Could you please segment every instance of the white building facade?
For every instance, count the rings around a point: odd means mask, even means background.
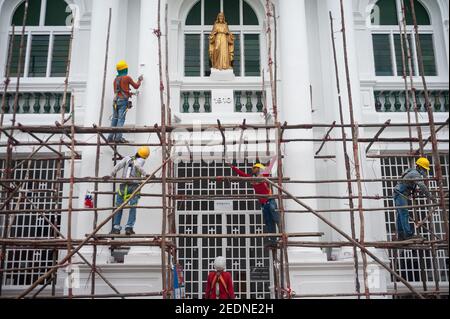
[[[218,119],[224,124],[265,124],[264,105],[272,112],[272,94],[268,61],[273,60],[276,66],[277,102],[280,122],[292,124],[330,124],[340,119],[330,28],[330,11],[333,17],[345,122],[350,123],[341,31],[341,10],[339,0],[273,0],[276,23],[268,33],[266,0],[163,0],[161,8],[162,41],[168,40],[168,60],[163,46],[163,63],[168,65],[173,125],[216,125]],[[145,79],[133,101],[135,106],[127,115],[127,126],[143,127],[161,123],[159,62],[158,57],[158,0],[30,0],[17,122],[26,125],[52,125],[61,119],[60,112],[68,54],[71,18],[75,25],[68,91],[75,97],[75,125],[89,127],[99,125],[108,24],[108,11],[112,10],[107,67],[105,107],[101,126],[109,126],[113,97],[112,86],[117,61],[126,59],[133,78],[143,74]],[[401,0],[345,0],[344,4],[350,72],[355,118],[358,124],[407,123],[407,117],[398,22],[401,18]],[[216,256],[226,255],[238,298],[272,298],[274,288],[271,259],[261,239],[185,239],[178,242],[179,259],[185,270],[186,290],[188,298],[201,298],[208,273]],[[449,91],[449,31],[448,0],[417,0],[416,5],[427,80],[433,103],[435,121],[441,123],[448,119]],[[355,291],[354,264],[352,247],[330,249],[308,248],[289,248],[289,262],[292,290],[298,294],[351,293]],[[237,234],[263,232],[262,216],[255,200],[193,200],[176,203],[176,227],[178,232],[192,234]],[[97,263],[103,274],[122,293],[161,291],[161,254],[159,248],[131,247],[121,259],[107,247],[98,247]],[[283,144],[283,175],[293,180],[346,180],[345,162],[342,143],[327,143],[321,153],[329,158],[315,158],[320,141]],[[7,249],[2,294],[14,294],[30,285],[56,259],[65,257],[64,251]],[[390,241],[395,232],[395,216],[390,197],[394,184],[385,182],[363,184],[364,208],[387,207],[385,212],[366,212],[365,217],[365,241]],[[207,51],[207,38],[219,11],[224,11],[230,27],[236,38],[235,78],[224,81],[212,78]],[[366,154],[362,143],[360,152],[363,178],[368,179],[399,177],[408,165],[409,143],[389,143],[379,142]],[[30,193],[32,201],[59,225],[63,234],[67,233],[67,214],[50,211],[57,205],[67,206],[67,198],[56,204],[42,197],[46,189],[53,189],[57,161],[44,159],[33,164],[32,171],[36,179],[48,179],[48,183],[30,183],[30,188],[43,191]],[[23,0],[0,0],[0,73],[4,75],[13,23],[17,34],[22,30]],[[304,240],[331,242],[345,239],[311,214],[290,213],[286,218],[287,232],[324,232],[324,237]],[[252,194],[251,186],[241,183],[211,182],[178,184],[178,195],[209,195]],[[8,237],[51,238],[54,234],[38,214],[17,214]],[[221,176],[232,173],[222,165],[222,157],[209,161],[182,161],[175,166],[176,177]],[[345,197],[348,192],[346,183],[332,184],[288,184],[286,188],[298,197]],[[403,250],[397,265],[398,272],[415,287],[423,287],[417,251]],[[157,234],[161,232],[162,214],[160,209],[139,209],[135,231],[139,234]],[[394,281],[383,268],[369,260],[369,284],[372,292],[394,291]],[[75,164],[75,177],[95,176],[96,146],[78,146],[77,151],[83,156]],[[76,211],[72,218],[72,238],[82,239],[93,230],[93,213]],[[16,36],[11,67],[11,79],[4,125],[10,124],[19,56],[18,44],[21,38]],[[91,293],[90,268],[82,264],[75,264],[74,294]],[[420,122],[428,123],[416,51],[412,45],[413,77],[418,93]],[[348,210],[348,201],[344,199],[306,200],[316,210]],[[448,255],[438,250],[438,274],[441,287],[448,290]],[[25,144],[34,138],[17,131],[15,138],[24,143],[14,148],[15,160],[20,161],[34,150]],[[328,128],[286,132],[285,138],[322,139]],[[322,213],[347,234],[351,234],[349,213]],[[110,174],[113,166],[113,151],[104,146],[101,151],[100,177]],[[75,208],[84,208],[84,196],[95,188],[92,183],[75,184]],[[442,169],[447,190],[449,178],[448,143],[440,143]],[[156,134],[130,134],[125,137],[135,144],[159,143]],[[161,148],[154,147],[145,168],[149,173],[161,164]],[[435,286],[431,253],[425,252],[425,272],[429,289]],[[383,137],[393,138],[408,137],[407,127],[391,127]],[[237,163],[243,169],[249,169],[256,158],[250,145],[242,151],[250,157]],[[59,293],[67,292],[67,272],[60,270],[56,287]],[[160,197],[141,197],[140,206],[162,206]],[[444,236],[443,222],[439,211],[435,215],[436,235]],[[360,128],[360,137],[373,137],[380,127]],[[101,279],[97,279],[96,294],[113,292]],[[144,193],[161,194],[161,186],[151,183],[143,189]],[[99,207],[111,207],[112,195],[99,196]],[[79,135],[77,141],[95,144],[97,135]],[[387,263],[392,256],[388,250],[372,250]],[[1,168],[4,164],[6,138],[2,133],[0,154]],[[118,146],[120,154],[133,155],[136,147]],[[38,272],[6,270],[18,267],[43,267]],[[92,246],[85,246],[79,252],[92,261]],[[410,45],[415,38],[411,21],[407,19]],[[301,210],[295,202],[285,201],[286,210]],[[438,133],[438,139],[448,138],[448,126]],[[100,191],[112,192],[112,185],[101,184]],[[228,98],[230,103],[218,104],[216,97]],[[341,138],[340,130],[335,128],[330,137]],[[272,54],[268,53],[268,37],[272,37]],[[429,127],[423,127],[424,139],[430,136]],[[99,220],[108,216],[110,211],[100,211]],[[52,152],[44,148],[40,153],[47,158]],[[63,169],[66,178],[69,173],[69,161]],[[67,197],[68,185],[59,190]],[[166,3],[168,28],[164,27]],[[105,226],[100,233],[107,234],[111,228]],[[2,230],[6,218],[0,215]],[[241,134],[230,132],[229,139]],[[356,217],[357,238],[360,222]],[[23,176],[24,168],[14,174]]]

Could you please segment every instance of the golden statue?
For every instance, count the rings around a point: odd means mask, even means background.
[[[212,64],[212,68],[220,70],[225,70],[232,69],[232,64],[234,60],[234,35],[230,32],[223,12],[218,14],[218,15],[211,34],[209,38],[209,56]]]

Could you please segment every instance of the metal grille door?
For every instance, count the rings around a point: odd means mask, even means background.
[[[399,250],[397,265],[396,266],[401,276],[410,282],[422,282],[422,279],[419,256],[417,250],[405,249]],[[388,240],[392,240],[396,232],[396,214],[392,197],[394,188],[397,183],[389,182],[383,182],[383,188],[384,196],[390,197],[385,200],[385,207],[392,208],[385,212],[386,228],[388,236]],[[410,166],[408,162],[408,158],[400,157],[389,157],[381,160],[382,174],[384,178],[399,178]],[[441,282],[448,282],[448,253],[444,250],[437,250],[438,264],[438,280]],[[432,257],[431,250],[426,250],[424,254],[425,281],[432,283],[434,280]],[[433,215],[433,221],[436,235],[441,238],[445,238],[445,232],[441,209],[439,207]],[[443,171],[444,182],[444,186],[447,192],[449,188],[449,156],[441,156],[441,163]],[[428,214],[428,208],[418,208],[409,212],[412,219],[422,221]],[[431,235],[421,227],[417,233],[431,241]],[[437,190],[437,184],[434,180],[429,182],[430,190]],[[417,198],[416,205],[427,205],[426,200],[422,198]],[[394,262],[394,258],[390,249],[390,257],[392,262]],[[434,165],[429,175],[434,176]],[[430,224],[428,221],[426,227],[430,230]],[[447,208],[448,206],[448,196],[447,198]]]
[[[214,270],[213,264],[216,256],[224,256],[227,260],[227,271],[232,273],[236,298],[245,299],[267,299],[271,297],[270,291],[271,279],[271,264],[268,251],[264,249],[262,238],[205,238],[199,239],[182,238],[178,239],[179,261],[185,267],[186,297],[192,299],[203,299],[208,273]],[[262,213],[256,200],[252,199],[235,200],[231,199],[203,199],[181,200],[177,201],[177,226],[179,234],[236,234],[263,233]],[[243,182],[225,182],[219,179],[212,181],[196,181],[178,184],[177,195],[246,195],[255,194],[250,184]],[[232,170],[221,163],[192,162],[177,164],[177,177],[189,177],[232,176]],[[241,169],[248,172],[252,166],[246,163],[237,166]]]
[[[25,181],[28,173],[28,179],[47,180],[44,182],[26,182],[21,186],[25,192],[21,195],[16,195],[10,203],[8,207],[14,211],[28,210],[26,212],[16,214],[10,216],[10,224],[8,236],[14,238],[51,238],[55,236],[55,232],[39,213],[33,213],[28,211],[34,209],[45,211],[45,216],[55,225],[59,228],[60,224],[60,213],[51,211],[60,207],[60,201],[55,202],[54,181],[56,176],[57,164],[57,160],[39,160],[25,163],[14,170],[14,178],[18,180]],[[57,251],[45,249],[7,249],[5,259],[5,270],[3,280],[3,285],[7,287],[10,286],[16,288],[30,285],[48,270],[54,263]],[[5,226],[6,216],[3,216],[3,220],[1,220],[1,236],[5,232]],[[13,268],[26,268],[26,270],[20,271],[7,271]],[[0,159],[0,167],[3,172],[5,161]],[[2,203],[6,197],[6,192],[0,194]],[[13,161],[13,167],[21,161]],[[59,188],[60,196],[62,196],[62,190]],[[33,202],[32,206],[29,201]],[[28,201],[24,199],[26,197]]]

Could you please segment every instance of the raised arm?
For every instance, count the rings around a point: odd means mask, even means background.
[[[133,80],[130,76],[129,80],[129,84],[136,90],[140,88],[142,81],[143,78],[141,77],[140,76],[137,83],[133,81]]]
[[[277,155],[276,155],[272,157],[270,162],[268,166],[266,168],[262,173],[262,175],[270,175],[274,166],[277,161],[278,157]]]
[[[236,166],[229,164],[229,165],[236,174],[237,174],[241,177],[251,177],[251,175],[244,172],[236,167]]]

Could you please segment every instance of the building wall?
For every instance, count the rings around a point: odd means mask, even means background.
[[[161,122],[159,94],[158,55],[157,37],[152,33],[157,27],[157,0],[103,0],[89,1],[71,0],[80,10],[80,26],[75,30],[70,81],[70,88],[75,96],[76,124],[88,127],[99,122],[108,18],[108,9],[112,8],[111,36],[108,57],[103,121],[100,125],[107,126],[111,115],[113,71],[118,60],[127,59],[132,77],[144,74],[145,80],[135,100],[136,107],[127,115],[127,125],[150,126]],[[340,33],[340,9],[338,1],[285,0],[275,1],[278,20],[277,46],[278,50],[278,103],[281,121],[287,121],[291,124],[330,124],[339,119],[338,102],[330,33],[329,12],[333,14],[345,123],[349,122],[347,87],[343,61],[342,39]],[[184,21],[195,0],[167,0],[169,13],[168,30],[161,31],[169,36],[169,67],[173,120],[181,124],[215,124],[218,118],[225,124],[240,124],[245,119],[248,124],[263,124],[264,120],[258,113],[235,113],[230,111],[196,114],[181,113],[181,92],[211,89],[267,90],[267,100],[272,108],[268,68],[267,33],[261,32],[261,67],[264,71],[264,78],[239,78],[230,82],[213,81],[207,78],[187,78],[183,77],[184,53]],[[366,22],[373,0],[344,1],[349,55],[350,78],[356,122],[361,123],[382,123],[391,118],[393,123],[407,122],[406,113],[379,113],[375,111],[374,90],[387,88],[402,89],[402,78],[382,79],[375,77],[370,29]],[[292,289],[298,293],[330,292],[324,281],[325,276],[336,283],[336,292],[354,292],[352,248],[330,250],[308,249],[290,249],[291,277]],[[336,155],[335,159],[313,159],[320,142],[285,145],[284,175],[292,179],[315,180],[346,178],[343,152],[341,143],[327,143],[321,155]],[[146,264],[149,275],[156,284],[160,269],[160,252],[157,248],[133,247],[125,259],[125,264],[119,267],[110,264],[108,248],[99,249],[98,263],[107,265],[113,277],[113,283],[123,287],[124,291],[132,291],[142,283],[125,284],[134,269]],[[435,33],[437,43],[446,45],[436,51],[440,76],[428,80],[431,89],[448,89],[448,1],[424,0],[434,22],[441,26]],[[324,232],[323,241],[344,240],[341,236],[309,214],[291,214],[287,216],[288,231]],[[0,1],[0,73],[4,74],[9,18],[19,0]],[[292,193],[307,196],[319,195],[342,196],[347,194],[346,185],[312,185],[287,185]],[[386,240],[385,214],[365,214],[366,241]],[[142,211],[138,213],[137,233],[154,234],[161,232],[161,211]],[[76,176],[94,176],[95,147],[79,147],[84,159],[76,163]],[[93,215],[80,213],[73,216],[73,237],[82,238],[92,231]],[[20,89],[49,90],[61,87],[62,79],[41,81],[34,79],[23,79]],[[364,178],[378,178],[382,175],[379,159],[370,159],[360,150]],[[32,125],[52,125],[61,116],[20,114],[17,122]],[[343,200],[307,200],[308,204],[317,209],[348,209],[348,203]],[[113,166],[112,151],[108,148],[101,148],[100,176],[108,175]],[[406,144],[392,144],[376,143],[371,150],[376,153],[408,151]],[[348,214],[324,214],[348,234],[352,233]],[[383,291],[390,280],[386,273],[372,264],[376,290]],[[267,28],[264,0],[248,0],[260,19],[262,31]],[[327,129],[315,129],[298,132],[287,132],[286,137],[322,138]],[[78,199],[74,207],[83,207],[84,196],[94,185],[80,183],[75,189]],[[159,166],[161,161],[161,148],[155,148],[146,168],[149,172]],[[157,136],[143,135],[126,137],[137,143],[158,143]],[[365,184],[364,194],[383,194],[381,184]],[[155,198],[142,198],[140,204],[147,206],[160,206],[160,200]],[[390,129],[389,137],[405,137],[405,129]],[[112,203],[111,196],[101,196],[99,205],[107,207]],[[148,185],[142,192],[155,193],[161,192],[160,186]],[[378,128],[360,130],[360,136],[374,136]],[[364,207],[380,207],[382,203],[375,201],[364,201]],[[448,118],[448,113],[436,113],[436,121],[442,122]],[[121,154],[133,154],[135,150],[129,147],[120,147]],[[80,251],[89,259],[92,254],[92,249],[87,247]],[[91,142],[97,140],[95,136],[85,135],[79,138]],[[286,209],[298,209],[298,205],[287,200]],[[100,185],[100,191],[112,191],[111,185]],[[81,285],[76,292],[88,292],[90,287]],[[66,232],[67,216],[63,216],[62,231]],[[340,130],[334,129],[331,137],[340,138]],[[101,212],[98,220],[108,216],[110,212]],[[388,258],[383,251],[375,251],[383,259]],[[447,127],[438,136],[449,136]],[[22,153],[31,152],[30,148],[18,148]],[[108,233],[110,228],[105,226],[99,233]],[[80,267],[82,277],[88,270]],[[145,289],[156,289],[150,283]],[[356,217],[356,230],[361,222]],[[425,127],[423,136],[430,136]],[[9,115],[4,119],[7,124],[10,119]],[[439,146],[448,151],[448,145]],[[27,139],[23,134],[16,138]],[[351,154],[352,146],[350,142],[348,148]],[[426,114],[420,120],[427,121]]]

